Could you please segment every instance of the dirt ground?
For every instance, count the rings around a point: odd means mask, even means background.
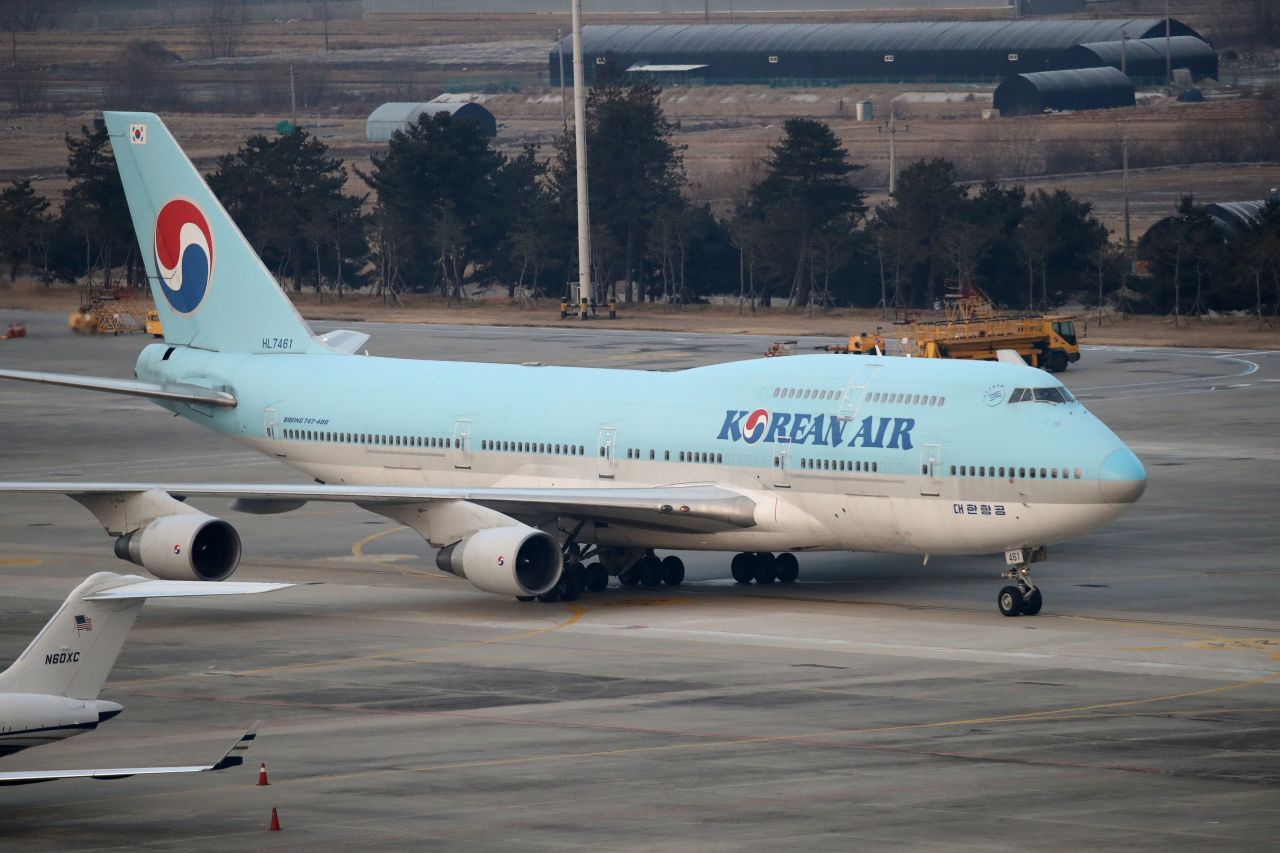
[[[550,327],[556,326],[775,336],[782,339],[792,336],[829,336],[834,344],[853,334],[881,329],[887,338],[909,335],[909,326],[894,325],[892,313],[886,318],[880,310],[840,309],[819,315],[779,308],[702,305],[679,308],[642,304],[618,306],[618,319],[559,320],[559,303],[544,299],[536,305],[518,306],[502,301],[473,301],[453,306],[431,297],[408,294],[400,307],[388,307],[364,294],[318,298],[314,293],[290,294],[302,315],[322,327],[355,321],[433,324]],[[1096,310],[1063,310],[1075,314],[1083,329],[1085,344],[1280,349],[1280,319],[1268,317],[1260,329],[1256,317],[1184,317],[1176,327],[1171,317],[1123,316],[1108,312],[1100,319]],[[65,286],[46,288],[21,281],[13,285],[0,285],[0,309],[72,312],[80,303],[77,289]],[[143,313],[151,307],[149,299],[138,299],[135,308]],[[920,320],[941,319],[941,312],[921,312]]]

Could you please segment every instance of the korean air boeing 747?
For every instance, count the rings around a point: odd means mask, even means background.
[[[1146,472],[1137,457],[1050,374],[1022,365],[869,356],[817,355],[745,361],[671,372],[402,360],[356,355],[368,336],[344,330],[316,336],[294,308],[157,116],[113,111],[105,118],[166,340],[143,349],[131,381],[9,370],[2,377],[139,396],[314,477],[317,485],[94,483],[6,483],[0,490],[64,493],[87,507],[115,539],[115,553],[166,579],[222,580],[234,571],[242,550],[235,528],[182,502],[187,497],[226,497],[242,512],[282,513],[310,501],[346,501],[405,524],[438,549],[437,566],[491,593],[568,600],[610,584],[680,584],[685,569],[676,555],[659,560],[654,549],[733,551],[732,574],[739,582],[795,581],[801,551],[840,550],[929,555],[1004,553],[1009,583],[997,597],[1004,615],[1036,614],[1043,603],[1029,566],[1045,556],[1045,546],[1095,529],[1121,515],[1144,492]]]

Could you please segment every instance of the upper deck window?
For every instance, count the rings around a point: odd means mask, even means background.
[[[1075,402],[1074,396],[1064,387],[1032,388],[1015,388],[1009,399],[1009,403],[1030,402],[1063,403],[1070,403]]]

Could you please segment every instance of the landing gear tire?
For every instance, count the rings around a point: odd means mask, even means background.
[[[685,568],[681,558],[674,556],[668,556],[662,560],[660,565],[661,569],[663,583],[669,586],[678,586],[683,582],[685,575]]]
[[[618,579],[620,584],[625,587],[635,587],[640,581],[639,565],[635,565],[618,574]]]
[[[609,576],[607,571],[600,563],[596,562],[587,566],[584,573],[586,590],[590,592],[600,592],[607,589],[609,582]]]
[[[578,564],[574,564],[565,567],[558,582],[553,588],[538,596],[538,600],[548,604],[562,601],[570,602],[578,600],[581,596],[585,585],[583,568]]]
[[[997,601],[1001,614],[1007,617],[1015,617],[1020,615],[1024,612],[1025,604],[1021,590],[1016,586],[1005,586],[999,592]]]
[[[1024,596],[1024,602],[1022,611],[1022,615],[1031,616],[1037,615],[1041,610],[1043,602],[1041,591],[1037,588],[1032,590],[1029,594]]]
[[[662,584],[663,574],[661,562],[655,557],[650,555],[643,558],[639,565],[639,580],[642,587],[653,588]]]
[[[750,556],[745,553],[738,553],[732,558],[731,565],[731,573],[734,580],[740,584],[749,584],[754,578],[754,573]]]
[[[560,592],[560,599],[567,602],[576,601],[580,599],[585,588],[585,573],[581,564],[574,564],[565,568],[557,588]]]
[[[787,584],[795,582],[798,577],[799,569],[798,561],[794,554],[785,552],[777,556],[775,569],[778,581],[782,583]]]
[[[762,552],[755,555],[753,563],[755,581],[759,584],[772,584],[777,578],[777,566],[776,559],[772,553]]]

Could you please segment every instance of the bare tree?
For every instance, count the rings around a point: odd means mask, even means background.
[[[54,0],[0,0],[0,26],[10,34],[11,58],[11,67],[17,68],[17,53],[16,49],[18,32],[32,33],[43,26],[50,26],[54,22],[59,4]]]
[[[199,30],[204,41],[210,58],[234,57],[239,49],[245,22],[245,0],[207,0],[208,6],[206,15],[199,26]]]
[[[171,74],[166,70],[167,66],[180,61],[179,57],[166,49],[159,42],[136,40],[129,43],[118,52],[108,71],[108,79],[104,87],[104,95],[108,106],[129,109],[155,109],[171,107],[176,99],[177,90]]]
[[[32,66],[15,69],[2,76],[7,83],[11,111],[16,114],[21,114],[37,112],[44,104],[47,88],[48,74],[44,68]]]
[[[1006,173],[1015,176],[1023,176],[1031,174],[1040,154],[1040,140],[1035,118],[1022,118],[1003,120],[999,123],[998,147],[1006,164]]]

